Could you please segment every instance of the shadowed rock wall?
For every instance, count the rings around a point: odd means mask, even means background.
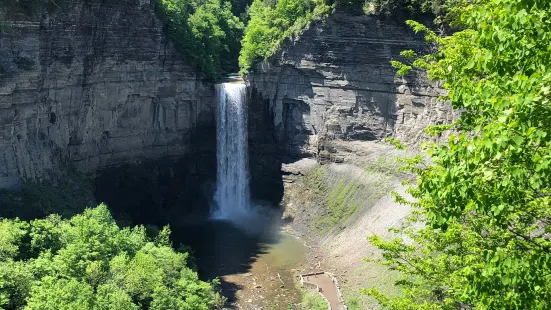
[[[0,4],[0,19],[2,26],[0,33],[0,179],[0,188],[16,187],[22,179],[38,181],[50,178],[65,165],[73,164],[81,171],[91,171],[121,164],[191,154],[215,154],[215,128],[212,84],[203,83],[162,34],[162,25],[155,17],[152,0],[114,0],[84,1],[59,1],[61,7],[51,12],[38,12],[30,16]]]

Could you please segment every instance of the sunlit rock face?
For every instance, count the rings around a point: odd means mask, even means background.
[[[321,161],[346,161],[339,153],[339,147],[346,145],[334,141],[353,141],[378,140],[388,137],[395,137],[408,144],[417,144],[424,139],[423,128],[430,124],[448,123],[454,118],[449,105],[436,100],[443,90],[428,81],[424,73],[414,72],[403,78],[397,77],[390,63],[391,60],[402,60],[400,52],[407,49],[423,52],[428,48],[422,37],[414,34],[406,24],[390,20],[381,20],[372,16],[335,13],[324,22],[317,22],[299,37],[284,44],[282,50],[269,60],[259,65],[256,71],[248,77],[253,96],[252,109],[267,114],[273,128],[273,134],[279,153],[284,161],[292,161],[301,157],[316,157]],[[264,152],[270,157],[273,150],[266,146],[265,138],[258,137],[259,144],[250,147],[258,153]]]
[[[175,50],[162,32],[162,25],[155,15],[152,0],[105,0],[101,1],[60,1],[61,8],[29,15],[10,9],[0,3],[0,19],[2,26],[0,33],[0,63],[2,68],[0,80],[0,188],[16,187],[23,179],[36,181],[48,179],[68,165],[73,165],[80,171],[91,171],[124,164],[192,154],[215,154],[215,124],[213,99],[214,91],[213,85],[199,81],[197,74]]]

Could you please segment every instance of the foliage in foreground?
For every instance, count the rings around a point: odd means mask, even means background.
[[[390,298],[375,290],[367,291],[388,309],[551,309],[551,71],[551,2],[547,0],[464,0],[449,12],[454,26],[466,29],[448,37],[440,38],[418,23],[409,22],[415,30],[425,32],[427,39],[438,46],[438,52],[416,60],[412,65],[426,69],[431,79],[442,80],[449,92],[445,98],[462,114],[452,126],[434,126],[428,129],[428,133],[439,134],[451,128],[452,133],[447,143],[426,145],[426,151],[431,160],[429,164],[420,156],[405,160],[406,167],[418,175],[418,183],[409,190],[415,201],[410,203],[415,210],[407,225],[399,232],[408,237],[385,241],[376,236],[370,238],[371,242],[383,251],[383,263],[404,273],[403,294],[398,298]],[[395,63],[402,74],[412,66]],[[406,51],[403,56],[415,57],[412,51]],[[406,202],[403,197],[397,197],[399,202]]]
[[[245,25],[232,12],[232,6],[229,1],[215,0],[158,0],[156,9],[165,26],[165,30],[168,36],[194,67],[204,74],[208,78],[214,79],[219,77],[227,71],[232,69],[233,58],[237,55],[240,48],[240,39]]]
[[[186,266],[187,253],[174,252],[170,244],[169,238],[170,230],[166,227],[152,240],[148,238],[144,227],[119,229],[105,205],[101,205],[94,209],[90,209],[65,221],[55,214],[47,218],[28,222],[4,219],[0,221],[0,309],[103,309],[123,310],[138,309],[187,309],[191,310],[212,309],[221,305],[222,301],[212,284],[200,281],[196,273]]]

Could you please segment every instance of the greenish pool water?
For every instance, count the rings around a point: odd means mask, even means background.
[[[240,309],[255,309],[261,307],[265,309],[285,309],[300,302],[300,292],[297,288],[296,272],[306,261],[306,248],[300,240],[279,231],[279,224],[252,218],[247,229],[240,228],[230,222],[206,220],[173,230],[176,240],[191,247],[194,261],[202,278],[206,280],[217,278],[222,279],[222,292],[228,299],[228,304]]]

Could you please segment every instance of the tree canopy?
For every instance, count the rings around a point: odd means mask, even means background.
[[[394,63],[402,74],[414,67],[426,69],[431,79],[443,81],[448,94],[443,98],[462,114],[454,124],[429,127],[427,132],[437,135],[447,131],[451,133],[447,142],[425,144],[429,162],[421,155],[405,160],[406,168],[418,175],[417,183],[409,189],[413,201],[397,196],[399,201],[414,206],[413,215],[403,229],[396,231],[406,236],[384,241],[376,236],[370,237],[371,242],[383,250],[383,263],[404,272],[404,280],[397,283],[403,287],[403,294],[397,298],[390,298],[375,290],[366,291],[389,309],[551,309],[551,100],[551,1],[544,0],[459,0],[449,11],[448,17],[453,26],[462,30],[442,39],[419,23],[409,22],[415,31],[424,32],[428,41],[436,44],[437,52],[416,59],[412,64]],[[412,51],[405,51],[403,55],[412,58],[416,57]]]
[[[230,1],[214,0],[158,0],[157,5],[157,11],[165,25],[165,30],[169,38],[174,42],[177,47],[196,69],[203,73],[205,77],[214,79],[229,71],[237,70],[237,65],[234,60],[240,48],[240,41],[244,26],[242,21],[232,13],[232,5]]]
[[[89,310],[178,309],[201,310],[214,309],[224,302],[215,289],[217,282],[211,284],[199,280],[197,274],[186,265],[187,253],[173,251],[169,239],[170,231],[167,226],[151,239],[147,236],[145,228],[141,227],[119,229],[104,204],[68,219],[55,215],[29,222],[5,219],[0,221],[0,309],[46,309]]]
[[[248,11],[249,21],[245,29],[242,41],[242,46],[239,57],[239,64],[242,74],[251,71],[256,62],[268,59],[280,49],[283,42],[300,34],[308,28],[313,21],[322,19],[334,11],[345,12],[349,11],[356,12],[362,12],[362,7],[367,14],[375,14],[380,16],[393,15],[397,12],[406,12],[411,15],[428,12],[433,13],[441,10],[443,0],[279,0],[275,1],[269,0],[254,0]]]
[[[331,8],[324,0],[282,0],[276,1],[254,0],[248,11],[250,20],[246,27],[242,42],[242,47],[239,58],[239,63],[242,73],[249,71],[254,63],[272,56],[280,47],[284,41],[293,35],[297,35],[308,27],[313,20],[321,18],[330,12]]]
[[[416,15],[422,13],[432,13],[437,14],[441,13],[445,5],[444,0],[368,0],[367,5],[372,7],[373,12],[380,15],[387,16],[395,16],[400,13],[406,12],[409,15]]]

